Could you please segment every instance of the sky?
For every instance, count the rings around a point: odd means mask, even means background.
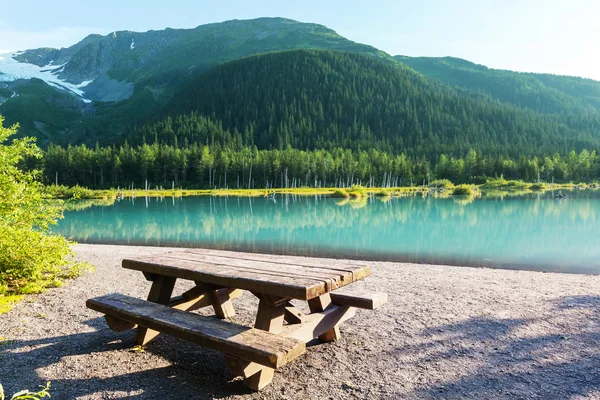
[[[494,68],[578,76],[600,80],[600,22],[600,0],[403,0],[307,0],[290,2],[282,0],[108,0],[96,1],[92,4],[79,0],[28,0],[24,2],[1,0],[2,4],[0,18],[0,52],[13,51],[41,47],[69,47],[91,33],[107,34],[119,30],[145,31],[172,28],[191,28],[203,24],[235,19],[248,19],[260,17],[283,17],[322,24],[355,41],[372,45],[393,55],[424,56],[452,56],[462,58]]]

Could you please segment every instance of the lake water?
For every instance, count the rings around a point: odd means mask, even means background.
[[[600,274],[600,197],[598,192],[573,192],[564,201],[553,198],[551,193],[499,198],[481,198],[470,202],[451,198],[442,199],[427,197],[392,198],[386,201],[376,198],[348,201],[323,197],[280,196],[275,199],[226,197],[139,198],[121,200],[110,206],[96,206],[80,211],[68,211],[54,231],[82,243],[199,247],[298,255],[398,261]]]

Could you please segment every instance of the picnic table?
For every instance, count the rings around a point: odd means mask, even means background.
[[[140,271],[152,284],[146,301],[121,294],[112,294],[88,300],[87,307],[104,314],[109,327],[114,331],[121,332],[136,328],[135,343],[142,346],[154,339],[162,332],[224,353],[228,368],[236,376],[243,376],[247,385],[254,390],[260,390],[272,381],[274,370],[295,359],[306,351],[306,343],[317,338],[325,343],[340,339],[339,325],[355,315],[356,308],[376,309],[387,301],[387,295],[380,293],[341,293],[336,290],[371,275],[369,267],[347,266],[329,266],[325,260],[321,262],[307,262],[300,258],[254,254],[250,255],[201,249],[183,249],[159,254],[123,260],[123,268]],[[245,291],[249,291],[259,299],[254,329],[227,321],[236,314],[232,300],[240,296]],[[196,286],[177,296],[172,296],[176,279],[193,281]],[[190,312],[205,307],[212,307],[217,318],[203,316]],[[307,301],[310,313],[306,315],[292,304],[291,300]]]

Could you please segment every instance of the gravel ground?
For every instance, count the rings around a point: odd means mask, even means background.
[[[335,343],[311,345],[305,355],[276,373],[273,384],[260,393],[251,393],[238,378],[231,378],[220,354],[165,336],[148,345],[145,352],[132,352],[133,332],[115,333],[108,329],[100,315],[85,308],[85,299],[113,292],[120,292],[139,297],[146,297],[149,287],[140,273],[120,268],[120,261],[127,257],[158,252],[165,249],[119,246],[76,245],[78,257],[96,266],[96,271],[42,295],[29,297],[7,314],[0,315],[0,335],[9,340],[0,345],[0,380],[8,393],[52,381],[52,399],[110,399],[114,398],[157,399],[260,399],[451,399],[464,398],[567,399],[600,398],[600,276],[575,275],[378,262],[354,262],[372,267],[372,276],[352,287],[389,293],[389,303],[376,311],[358,310],[357,316],[342,326],[342,340]],[[258,301],[247,293],[235,301],[237,323],[251,324]],[[353,261],[336,260],[329,263],[343,265]]]

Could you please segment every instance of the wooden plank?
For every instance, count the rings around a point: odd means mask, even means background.
[[[107,315],[145,327],[243,359],[248,360],[272,368],[279,368],[305,352],[305,344],[298,340],[287,338],[260,330],[246,327],[220,320],[170,308],[165,306],[119,294],[113,294],[86,301],[87,307]]]
[[[168,306],[181,310],[188,311],[192,311],[209,306],[213,306],[213,301],[211,297],[207,292],[195,298],[186,299],[185,293],[180,296],[174,297],[169,301]],[[229,291],[229,296],[230,300],[240,297],[243,293],[243,291],[238,289],[225,289]]]
[[[172,253],[167,255],[175,260],[183,260],[209,264],[240,268],[245,271],[251,271],[269,273],[282,276],[295,277],[302,277],[323,280],[332,286],[327,290],[332,290],[345,285],[353,281],[353,271],[330,270],[324,267],[318,268],[257,260],[245,259],[202,254],[186,253]]]
[[[344,275],[337,273],[331,273],[315,272],[303,267],[286,265],[286,266],[265,262],[261,262],[231,259],[220,257],[213,257],[201,256],[193,257],[189,255],[175,253],[171,254],[164,254],[160,257],[171,259],[171,264],[175,265],[180,261],[195,263],[201,266],[225,268],[236,271],[254,273],[284,278],[320,281],[332,281],[336,289],[341,283],[335,284],[336,281],[351,281],[352,277],[351,272]]]
[[[150,292],[148,297],[148,301],[163,305],[167,305],[170,300],[176,280],[176,278],[164,276],[156,276],[152,284]],[[136,334],[135,341],[137,345],[143,346],[153,340],[158,336],[159,332],[151,330],[143,326],[138,326]]]
[[[285,309],[284,320],[289,324],[298,324],[303,322],[306,316],[297,308],[295,307],[290,303],[286,304]]]
[[[226,319],[231,318],[235,316],[235,312],[230,296],[231,289],[224,288],[210,292],[212,303],[216,316],[221,319]]]
[[[129,269],[148,272],[155,274],[202,282],[220,286],[237,288],[254,292],[305,300],[318,296],[327,292],[326,286],[323,281],[317,281],[304,278],[275,277],[264,274],[249,272],[244,273],[221,266],[200,265],[196,263],[187,261],[178,261],[176,266],[171,259],[156,256],[145,261],[133,260],[123,260],[123,267]]]
[[[330,293],[330,297],[333,304],[342,305],[371,310],[377,309],[387,302],[387,293],[371,293],[361,292],[337,293],[333,293]]]
[[[303,259],[278,256],[236,254],[205,250],[192,250],[186,249],[158,255],[147,256],[123,261],[123,267],[143,271],[149,274],[162,274],[227,287],[235,287],[256,292],[305,300],[313,298],[332,290],[345,286],[370,274],[370,267],[331,267],[326,264],[319,265],[300,261]]]
[[[137,325],[126,321],[120,320],[111,316],[107,315],[105,315],[105,319],[110,329],[114,331],[119,333],[127,331],[135,328],[136,326]]]
[[[178,252],[190,253],[195,256],[210,255],[221,257],[243,260],[264,261],[270,264],[277,264],[285,266],[299,266],[309,268],[312,270],[321,270],[329,272],[338,273],[342,275],[351,274],[353,281],[361,280],[369,276],[371,273],[370,267],[366,266],[349,266],[345,268],[341,266],[335,267],[326,264],[325,260],[320,266],[312,262],[303,261],[303,258],[299,257],[284,256],[261,254],[256,253],[252,254],[247,254],[206,249],[184,249]]]
[[[277,334],[280,333],[283,325],[285,309],[285,303],[280,305],[274,305],[262,299],[260,300],[254,328]]]
[[[253,375],[260,372],[260,370],[265,367],[259,364],[251,362],[229,355],[225,355],[225,360],[228,368],[231,373],[235,376],[241,376],[245,378],[248,378]]]
[[[321,296],[310,300],[308,302],[311,313],[315,313],[322,312],[326,310],[332,306],[331,298],[329,293]],[[319,340],[323,342],[330,342],[339,340],[341,338],[341,334],[338,325],[334,325],[328,330],[323,333],[319,336]]]
[[[285,307],[287,303],[282,299],[273,299],[268,296],[259,300],[259,306],[255,323],[255,328],[261,330],[276,334],[280,333],[282,330],[284,318]],[[244,368],[245,372],[251,371],[256,369],[255,373],[249,375],[245,380],[246,385],[252,389],[258,391],[262,389],[272,382],[274,374],[274,369],[265,367],[261,368],[257,368],[250,363]]]
[[[351,307],[334,305],[322,312],[314,313],[307,315],[301,324],[287,325],[283,326],[281,335],[303,341],[306,343],[325,334],[334,327],[338,326],[343,322],[354,316],[356,309]]]
[[[222,257],[244,260],[265,261],[274,264],[300,266],[315,269],[329,271],[352,273],[353,274],[369,268],[365,267],[347,266],[349,267],[337,266],[333,267],[324,260],[319,264],[313,262],[307,261],[302,257],[285,256],[265,254],[255,253],[249,254],[207,249],[183,249],[176,251],[195,255],[212,255]]]

